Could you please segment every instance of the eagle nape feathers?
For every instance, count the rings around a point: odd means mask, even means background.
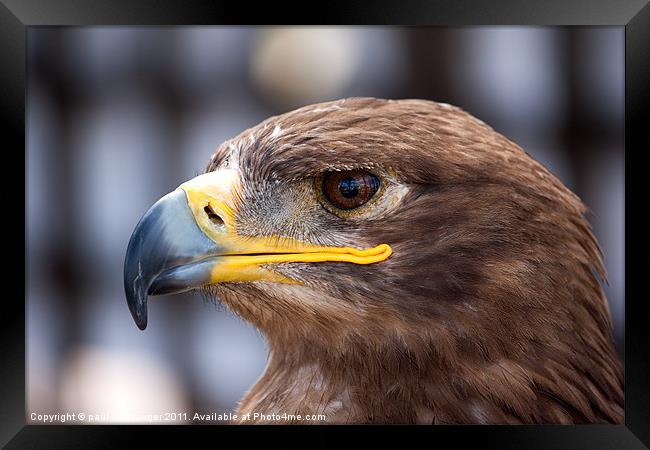
[[[601,252],[585,216],[586,209],[581,200],[519,146],[457,107],[430,101],[352,98],[304,107],[269,119],[218,146],[205,171],[158,201],[143,217],[132,234],[125,261],[124,280],[128,305],[139,328],[147,327],[147,296],[202,289],[261,331],[267,340],[269,359],[265,372],[240,403],[236,413],[324,415],[328,423],[520,424],[525,423],[623,423],[623,369],[613,345],[610,314],[601,284],[606,278]]]

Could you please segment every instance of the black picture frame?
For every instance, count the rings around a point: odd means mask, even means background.
[[[626,203],[625,402],[625,425],[542,426],[510,426],[364,427],[356,426],[334,427],[315,426],[305,427],[241,427],[134,426],[47,426],[25,425],[25,307],[16,296],[6,295],[2,302],[2,372],[0,376],[0,442],[10,448],[119,448],[132,444],[136,435],[152,435],[170,445],[176,438],[187,444],[187,432],[223,442],[226,434],[236,434],[241,446],[245,438],[258,438],[271,431],[287,445],[306,439],[314,445],[336,445],[353,434],[361,434],[362,439],[391,439],[399,432],[407,432],[410,440],[436,445],[446,443],[479,445],[483,448],[574,449],[633,449],[650,447],[650,354],[648,318],[643,291],[643,230],[636,231],[645,221],[634,198],[640,191],[641,158],[650,143],[646,129],[650,122],[650,7],[647,0],[515,0],[495,2],[468,0],[373,1],[306,3],[283,8],[276,3],[237,3],[217,1],[95,0],[0,0],[0,85],[2,124],[5,147],[3,154],[18,154],[18,148],[26,149],[25,120],[26,33],[29,26],[145,25],[254,24],[274,20],[284,24],[392,24],[425,26],[502,25],[616,25],[625,27],[625,193]],[[6,197],[18,199],[14,192]],[[310,17],[306,11],[316,11]]]

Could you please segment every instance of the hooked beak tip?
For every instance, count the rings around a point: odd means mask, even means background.
[[[136,317],[134,317],[135,322],[137,326],[140,330],[145,330],[147,326],[147,319],[146,315],[140,318]]]
[[[127,301],[130,312],[136,324],[140,330],[144,330],[147,326],[147,298],[148,294],[145,290],[141,292],[127,292]]]

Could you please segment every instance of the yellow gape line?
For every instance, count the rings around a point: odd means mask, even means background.
[[[378,245],[380,246],[365,250],[361,250],[350,248],[340,248],[334,247],[326,249],[329,251],[318,251],[302,253],[274,254],[230,256],[224,258],[242,266],[279,263],[298,262],[310,263],[319,262],[348,262],[358,264],[370,264],[382,261],[386,259],[391,255],[392,251],[389,245],[385,244]]]
[[[266,264],[272,264],[298,262],[310,263],[323,262],[348,262],[356,264],[370,264],[382,261],[388,258],[392,253],[391,247],[385,243],[372,248],[364,250],[344,247],[321,247],[330,251],[325,251],[306,253],[251,255],[233,255],[221,257],[212,269],[210,283],[241,281],[268,281],[294,284],[298,282],[278,273],[260,267]]]

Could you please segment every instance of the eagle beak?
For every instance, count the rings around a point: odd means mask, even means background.
[[[288,238],[274,236],[262,237],[241,236],[236,233],[235,224],[240,185],[238,173],[235,169],[223,169],[201,175],[185,183],[156,202],[139,221],[129,241],[124,265],[124,285],[128,305],[137,326],[144,331],[147,325],[147,299],[149,295],[173,294],[216,283],[261,281],[287,283],[299,283],[269,269],[268,264],[299,262],[310,263],[332,261],[360,264],[370,264],[386,260],[392,253],[390,246],[383,244],[364,250],[346,247],[334,247],[316,246]]]

